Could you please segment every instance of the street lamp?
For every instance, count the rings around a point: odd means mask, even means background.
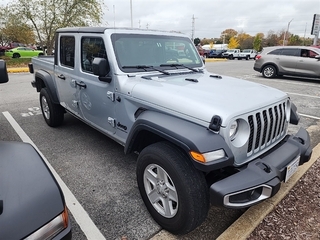
[[[283,47],[285,45],[285,41],[287,33],[288,31],[289,33],[289,28],[290,24],[293,19],[291,19],[288,23],[287,29],[284,35],[283,43]]]

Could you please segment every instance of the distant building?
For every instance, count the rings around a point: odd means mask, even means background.
[[[212,46],[209,44],[205,44],[207,45],[203,45],[202,48],[206,50],[216,49],[217,50],[227,50],[228,48],[228,44],[213,44]]]

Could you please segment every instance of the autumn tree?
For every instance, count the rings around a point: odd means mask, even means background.
[[[254,36],[253,47],[254,49],[259,52],[260,51],[262,50],[262,43],[264,36],[264,34],[262,33],[257,33],[255,37]]]
[[[37,39],[41,46],[47,46],[48,53],[51,53],[54,45],[54,35],[56,30],[63,27],[86,26],[92,26],[100,24],[102,18],[103,0],[16,0],[7,6],[10,12],[20,17],[21,21],[31,26],[36,33]]]
[[[4,26],[1,30],[2,35],[5,40],[4,44],[8,44],[10,42],[17,42],[25,44],[33,44],[37,41],[35,41],[35,36],[34,32],[31,27],[27,24],[21,21],[20,17],[15,15],[10,12],[9,12],[4,16],[2,18],[4,22]]]
[[[238,48],[239,47],[239,43],[237,39],[235,37],[231,37],[229,41],[228,48],[231,49]]]
[[[242,32],[237,34],[237,39],[239,43],[240,48],[243,49],[249,49],[253,48],[253,42],[254,38],[250,35],[246,33]]]
[[[229,43],[229,42],[231,38],[236,36],[239,33],[236,30],[232,29],[228,29],[224,30],[221,34],[221,39],[223,39],[223,43]]]

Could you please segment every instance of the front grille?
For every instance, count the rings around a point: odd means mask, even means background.
[[[249,156],[256,152],[257,152],[267,147],[278,139],[282,137],[285,133],[286,115],[285,117],[286,109],[286,104],[287,103],[283,102],[248,116],[248,121],[250,128],[250,132],[247,151],[247,156]]]

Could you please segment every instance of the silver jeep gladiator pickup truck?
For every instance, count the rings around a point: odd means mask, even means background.
[[[138,154],[136,171],[138,186],[143,200],[152,217],[164,228],[175,234],[184,234],[191,231],[202,223],[206,217],[210,204],[230,208],[247,208],[273,196],[278,192],[280,185],[291,177],[300,165],[308,161],[312,152],[308,133],[302,128],[294,135],[287,135],[289,123],[298,124],[299,118],[295,106],[284,92],[263,85],[211,73],[207,71],[192,41],[183,34],[148,30],[95,27],[63,28],[56,31],[54,56],[34,57],[29,67],[34,76],[32,84],[40,94],[40,103],[44,119],[49,126],[56,127],[63,123],[65,113],[71,114],[123,145],[125,153],[135,152]]]

